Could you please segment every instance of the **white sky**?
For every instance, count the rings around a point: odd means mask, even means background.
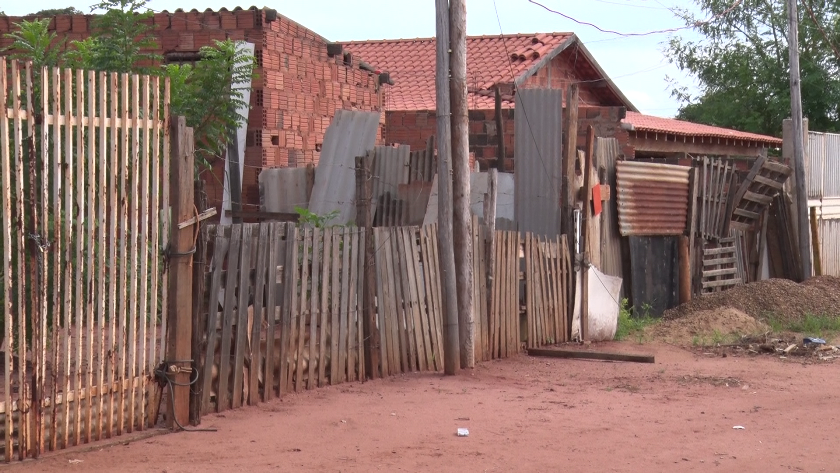
[[[676,79],[679,84],[693,87],[693,82],[665,59],[662,50],[670,37],[668,33],[631,37],[600,32],[591,26],[582,25],[547,11],[527,0],[496,0],[498,19],[493,0],[467,0],[468,35],[491,35],[500,34],[574,31],[584,42],[607,73],[642,112],[657,116],[672,117],[680,105],[671,97],[666,75]],[[435,36],[434,0],[282,0],[267,6],[333,41],[422,37]],[[594,24],[604,29],[627,33],[654,31],[678,27],[684,24],[668,9],[674,7],[689,7],[693,4],[687,0],[539,0],[542,4],[582,21]],[[4,2],[0,9],[9,15],[21,15],[48,8],[63,8],[71,5],[88,13],[89,7],[74,0],[39,0],[35,2]],[[151,0],[149,6],[156,11],[195,8],[200,10],[251,6],[219,0]],[[684,30],[677,34],[694,35],[691,31]]]

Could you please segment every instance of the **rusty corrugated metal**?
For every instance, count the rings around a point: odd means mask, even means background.
[[[560,202],[562,186],[562,132],[562,90],[552,89],[518,89],[516,95],[516,111],[514,115],[515,147],[515,209],[514,214],[519,230],[552,237],[558,235],[561,229],[561,211]]]
[[[367,151],[373,150],[380,116],[379,112],[370,112],[338,110],[326,131],[315,177],[315,182],[311,193],[309,210],[318,215],[325,215],[337,210],[338,214],[330,223],[343,225],[355,220],[356,210],[356,202],[355,157],[365,155]]]
[[[808,189],[808,197],[813,200],[825,197],[840,197],[840,134],[809,132],[808,149],[806,161],[806,182]]]
[[[621,161],[616,164],[617,184],[617,196],[619,229],[622,236],[663,235],[679,235],[684,233],[687,223],[690,167],[630,161]]]

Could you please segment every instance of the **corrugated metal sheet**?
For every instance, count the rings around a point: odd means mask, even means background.
[[[555,236],[561,232],[561,215],[560,198],[562,187],[562,90],[550,89],[518,89],[516,95],[516,112],[514,116],[515,144],[515,219],[520,231],[533,232],[540,235]]]
[[[830,275],[840,277],[840,219],[827,219],[821,221],[819,227],[821,249],[820,249],[822,268],[823,275]]]
[[[613,197],[603,207],[603,211],[601,231],[601,271],[605,274],[616,277],[625,278],[622,262],[622,242],[617,219],[618,212],[617,199]],[[621,152],[618,141],[614,138],[597,138],[595,145],[595,155],[599,167],[603,166],[606,170],[606,178],[605,183],[612,189],[616,189],[616,165],[617,159]]]
[[[818,199],[824,197],[840,197],[840,134],[809,132],[808,149],[806,161],[806,181],[808,188],[808,196],[812,199]]]
[[[307,208],[309,203],[309,179],[310,171],[314,175],[311,168],[275,168],[262,170],[258,178],[259,182],[261,210],[267,212],[274,212],[295,213],[295,207]]]
[[[364,156],[367,151],[373,150],[380,116],[379,112],[369,112],[338,110],[330,125],[326,131],[317,169],[309,207],[310,211],[319,215],[324,215],[337,210],[339,215],[330,223],[345,224],[355,220],[356,209],[355,196],[355,157]]]
[[[687,223],[690,167],[640,162],[622,161],[616,164],[618,217],[620,233],[625,236],[636,235],[680,235],[685,231]]]
[[[390,146],[377,146],[375,149],[375,154],[373,174],[373,199],[377,200],[388,192],[396,198],[400,184],[408,184],[409,180],[410,146],[406,145],[401,145],[396,147]]]
[[[509,173],[499,173],[497,180],[497,194],[496,211],[497,221],[501,219],[512,220],[514,209],[514,175]],[[488,172],[471,172],[470,177],[470,186],[471,190],[470,201],[472,214],[483,218],[484,197],[487,191],[488,177]],[[432,185],[424,220],[422,225],[429,225],[437,222],[438,212],[438,195],[437,176],[435,176]]]

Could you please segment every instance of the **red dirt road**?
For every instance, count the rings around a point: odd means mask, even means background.
[[[800,360],[757,357],[710,356],[665,345],[625,342],[599,345],[603,350],[656,354],[656,364],[639,364],[519,357],[482,364],[472,372],[449,378],[429,373],[321,389],[204,419],[203,427],[216,427],[220,431],[163,435],[90,451],[71,451],[11,466],[10,471],[117,471],[136,472],[285,471],[349,472],[385,471],[490,472],[615,471],[620,472],[727,471],[838,471],[835,430],[840,416],[840,378],[837,365],[830,362],[802,364]],[[469,438],[456,437],[457,427],[469,428]]]

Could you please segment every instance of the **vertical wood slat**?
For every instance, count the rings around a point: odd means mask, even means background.
[[[150,190],[150,136],[149,119],[152,115],[150,108],[150,87],[149,76],[142,76],[142,81],[140,89],[141,109],[135,112],[136,122],[142,117],[142,127],[135,122],[136,129],[135,134],[142,132],[138,141],[139,150],[134,153],[140,167],[140,176],[139,193],[134,197],[141,200],[141,207],[139,215],[135,217],[140,219],[139,245],[140,269],[139,283],[138,334],[139,344],[137,358],[137,373],[139,377],[145,373],[148,365],[146,358],[147,354],[147,329],[149,290],[148,278],[150,249],[149,240],[149,227],[150,205],[149,198],[152,194]],[[139,409],[136,423],[138,430],[144,430],[145,424],[145,415],[146,383],[142,380],[138,390],[139,398],[137,402]]]
[[[319,366],[325,361],[318,357],[320,341],[318,338],[318,326],[320,295],[322,289],[319,281],[321,261],[320,255],[322,234],[319,228],[313,228],[311,235],[312,242],[311,245],[312,258],[311,267],[311,294],[309,300],[310,305],[309,310],[309,358],[306,389],[312,389],[318,386],[316,375],[316,365]]]
[[[94,341],[97,335],[95,323],[98,305],[96,299],[97,292],[94,286],[94,278],[101,279],[101,273],[96,272],[95,261],[95,253],[100,253],[102,249],[97,249],[96,226],[97,222],[96,207],[96,177],[97,173],[96,126],[96,73],[88,70],[87,79],[88,101],[87,110],[89,121],[87,153],[88,170],[86,191],[87,225],[87,233],[85,237],[88,246],[87,257],[87,268],[85,285],[87,293],[87,321],[86,325],[87,345],[87,378],[85,383],[86,397],[86,412],[84,438],[84,443],[90,443],[92,439],[92,424],[94,368],[96,357],[94,353]]]
[[[168,248],[170,235],[170,181],[171,139],[170,132],[171,128],[168,123],[170,116],[170,100],[171,84],[169,78],[164,78],[163,107],[162,116],[164,121],[160,124],[163,137],[163,143],[160,149],[162,153],[160,172],[161,192],[161,203],[159,209],[161,209],[161,238],[160,248]],[[163,283],[161,292],[160,315],[161,324],[160,331],[162,335],[159,339],[160,344],[158,358],[161,360],[165,359],[167,326],[168,317],[167,313],[168,297],[167,285]],[[160,277],[160,281],[168,281],[169,265],[164,263]]]
[[[0,57],[0,104],[2,104],[4,116],[0,122],[0,162],[0,180],[2,180],[2,220],[3,242],[11,242],[11,177],[9,149],[9,125],[5,115],[5,109],[7,101],[7,65],[5,57]],[[4,363],[4,382],[5,404],[10,412],[5,415],[5,462],[11,462],[13,451],[13,416],[10,415],[12,403],[11,377],[13,369],[13,362],[11,350],[6,348]],[[12,278],[4,276],[3,282],[5,338],[10,341],[14,338],[11,306],[12,302]],[[8,244],[3,244],[3,268],[11,268],[12,256],[12,246]]]
[[[19,384],[18,401],[20,406],[26,399],[26,335],[27,322],[25,283],[27,279],[24,269],[25,253],[25,244],[24,191],[23,135],[21,92],[21,72],[16,61],[12,61],[12,86],[14,121],[14,163],[16,184],[15,189],[15,238],[11,240],[5,240],[8,246],[15,245],[17,261],[16,267],[17,279],[17,306],[15,311],[18,316],[18,366]],[[26,417],[22,410],[19,413],[18,434],[19,458],[24,460],[27,438]],[[9,338],[6,350],[13,353],[14,347]],[[11,404],[9,408],[7,415],[11,415]],[[14,271],[11,267],[7,266],[7,271]],[[5,225],[12,225],[11,221]]]
[[[82,334],[85,329],[84,325],[83,294],[82,290],[83,264],[82,260],[84,241],[82,230],[82,223],[84,219],[84,214],[80,212],[76,213],[74,209],[68,216],[72,215],[74,232],[74,247],[75,251],[73,259],[75,264],[74,278],[71,283],[75,290],[73,297],[73,316],[70,320],[71,337],[74,329],[76,335],[75,352],[75,361],[70,380],[73,389],[77,392],[81,390],[82,372],[81,364],[82,346]],[[83,70],[75,70],[76,101],[74,118],[76,122],[75,131],[75,156],[78,162],[71,172],[75,173],[76,192],[73,198],[80,209],[84,204],[85,171],[84,146],[84,127],[83,123],[84,113],[84,99]],[[81,415],[81,401],[77,398],[73,403],[74,417],[72,440],[73,445],[80,445]],[[68,394],[71,390],[66,390],[64,397],[64,403],[69,404]]]
[[[49,266],[49,256],[45,251],[41,251],[39,296],[40,300],[40,320],[37,320],[37,349],[33,353],[36,365],[35,370],[35,384],[37,391],[34,395],[32,407],[34,415],[35,427],[35,449],[32,455],[37,458],[45,448],[45,417],[42,410],[42,402],[45,397],[46,379],[45,372],[47,361],[47,314],[49,304],[47,286]],[[42,163],[40,185],[41,189],[40,202],[40,217],[41,227],[39,231],[42,240],[49,241],[49,225],[48,218],[50,205],[49,194],[49,161],[50,151],[49,142],[50,130],[45,121],[41,127],[41,157]],[[45,116],[49,114],[50,80],[49,69],[43,68],[41,72],[41,91],[42,95],[41,110]]]
[[[331,318],[330,329],[331,336],[330,355],[331,364],[330,377],[330,385],[335,385],[339,383],[340,360],[339,359],[339,302],[340,282],[339,278],[341,269],[339,248],[340,248],[341,229],[334,229],[332,237],[332,251],[331,255],[332,261],[331,290],[331,305],[330,314]]]
[[[73,322],[73,286],[74,270],[72,246],[70,242],[73,238],[73,221],[74,173],[76,169],[73,158],[73,138],[72,127],[68,126],[65,135],[65,154],[64,163],[68,171],[65,175],[63,221],[63,226],[69,241],[65,248],[64,259],[63,291],[64,295],[64,328],[61,333],[63,350],[62,349],[63,358],[62,362],[64,378],[63,391],[65,400],[70,391],[71,385],[72,333],[71,329]],[[70,69],[64,69],[65,103],[65,124],[72,124],[73,110],[73,75]],[[67,448],[70,444],[70,402],[63,402],[64,413],[62,443],[63,448]]]
[[[108,311],[110,315],[108,345],[109,356],[107,361],[109,370],[107,370],[109,386],[113,386],[117,378],[116,366],[117,346],[116,339],[117,333],[116,329],[120,318],[117,298],[119,268],[123,265],[118,265],[117,261],[118,253],[118,223],[120,216],[117,193],[120,171],[118,155],[119,146],[117,138],[119,130],[117,126],[119,97],[118,78],[117,73],[110,73],[107,78],[110,85],[110,147],[108,168],[110,171],[107,175],[109,187],[108,199],[109,203],[107,208],[110,212],[109,241],[109,306]],[[116,404],[116,391],[108,394],[108,403],[106,425],[106,435],[109,439],[113,436],[114,416]]]
[[[327,343],[328,327],[330,322],[329,297],[331,285],[330,281],[332,262],[331,253],[331,245],[333,232],[333,228],[327,227],[323,232],[321,238],[322,260],[323,270],[321,276],[319,316],[318,359],[318,386],[322,387],[327,384],[326,375],[326,361],[330,348]]]
[[[381,286],[382,298],[378,305],[379,317],[384,337],[387,341],[388,374],[400,373],[399,348],[394,335],[395,329],[393,295],[388,271],[389,265],[387,260],[389,235],[387,228],[379,227],[374,230],[376,235],[375,246],[375,251],[377,262],[377,275],[378,285]]]
[[[349,236],[349,241],[345,237],[345,251],[347,251],[348,242],[350,247],[349,270],[348,300],[347,323],[348,330],[347,335],[347,381],[352,382],[356,380],[356,364],[358,348],[357,345],[357,335],[356,331],[359,312],[357,307],[358,293],[358,260],[359,256],[358,239],[358,228],[350,229]]]
[[[421,253],[423,260],[424,277],[426,288],[427,305],[429,320],[429,329],[432,342],[432,357],[434,364],[434,368],[437,372],[442,369],[442,358],[439,354],[441,341],[438,336],[438,320],[440,316],[437,297],[437,286],[439,281],[434,266],[437,257],[434,253],[429,239],[434,238],[433,230],[434,226],[428,226],[420,229]]]
[[[258,238],[255,283],[254,290],[253,317],[250,335],[249,358],[249,379],[244,381],[249,385],[248,391],[249,395],[247,401],[248,405],[256,405],[259,400],[259,379],[261,359],[263,355],[269,357],[273,356],[273,340],[266,339],[265,354],[261,350],[262,326],[263,318],[271,314],[265,310],[266,306],[264,303],[267,292],[272,292],[271,279],[266,277],[269,254],[272,247],[269,242],[270,231],[272,224],[267,222],[260,225]],[[268,291],[265,290],[268,285]]]
[[[231,232],[224,299],[222,315],[222,330],[220,346],[220,357],[218,375],[218,386],[216,390],[216,413],[230,408],[229,374],[231,362],[231,349],[234,313],[236,301],[237,278],[240,266],[239,262],[243,237],[243,225],[235,225],[231,227]],[[215,326],[211,329],[215,331]]]
[[[238,299],[236,305],[236,309],[235,328],[233,344],[234,356],[232,367],[233,373],[232,396],[232,408],[237,408],[242,406],[245,349],[246,335],[248,328],[248,311],[250,291],[251,250],[253,246],[253,231],[256,224],[242,224],[242,234],[241,253],[239,265]],[[224,357],[228,352],[223,352]]]
[[[374,249],[374,257],[376,268],[377,319],[381,337],[380,349],[381,369],[382,378],[392,374],[391,365],[391,341],[386,318],[389,311],[386,302],[387,298],[385,292],[386,285],[384,282],[384,254],[381,250],[383,237],[381,227],[373,227]]]
[[[118,297],[120,305],[118,316],[117,341],[118,348],[117,379],[119,383],[117,417],[117,435],[124,433],[126,393],[123,381],[126,375],[126,345],[128,333],[126,325],[131,313],[127,306],[129,302],[128,293],[130,295],[127,268],[129,261],[128,253],[129,211],[128,203],[129,199],[127,190],[130,183],[130,136],[128,127],[130,99],[128,74],[121,74],[121,106],[120,113],[121,121],[120,140],[121,144],[119,169],[120,173],[119,181],[120,194],[119,213],[121,222],[119,236],[120,266],[120,284]]]
[[[284,305],[282,328],[280,379],[280,395],[292,391],[292,377],[290,373],[290,360],[295,352],[293,343],[294,339],[292,335],[294,317],[297,310],[297,303],[299,275],[298,270],[298,247],[300,229],[295,227],[287,236],[287,254],[284,272],[287,276],[285,284],[286,301]]]
[[[338,363],[339,367],[337,383],[344,383],[347,379],[347,361],[348,337],[349,285],[350,249],[348,243],[349,239],[349,228],[344,228],[342,232],[341,239],[343,243],[341,250],[341,279],[340,302],[339,325],[339,352]]]
[[[398,229],[402,246],[398,246],[402,255],[404,279],[405,284],[406,300],[410,310],[407,314],[407,319],[411,328],[409,333],[412,338],[414,349],[416,366],[419,371],[425,371],[427,364],[424,356],[423,339],[421,331],[421,326],[419,308],[419,293],[414,272],[416,264],[414,260],[412,251],[413,243],[409,234],[410,229],[406,227]]]
[[[290,334],[296,339],[294,363],[290,370],[290,378],[294,374],[294,392],[301,392],[305,387],[303,380],[303,366],[305,346],[306,327],[306,323],[309,313],[309,301],[308,297],[309,287],[309,256],[311,249],[311,228],[306,227],[302,233],[300,263],[301,269],[300,288],[298,304],[294,306],[296,309],[292,319],[293,328]]]
[[[265,370],[263,374],[263,400],[267,402],[273,398],[274,392],[274,353],[276,312],[278,304],[282,301],[282,296],[278,297],[278,286],[277,281],[278,277],[277,266],[282,254],[281,249],[281,240],[285,235],[285,224],[273,222],[270,225],[267,287],[266,306],[266,339]]]
[[[160,173],[161,157],[160,153],[162,126],[160,105],[161,99],[160,78],[156,76],[152,78],[152,107],[151,111],[152,121],[152,143],[150,184],[151,188],[151,242],[152,246],[150,271],[152,275],[150,288],[151,306],[149,311],[151,339],[149,349],[149,358],[147,368],[151,373],[155,367],[158,334],[157,329],[159,283],[159,278],[161,274],[159,263],[160,248],[165,248],[160,241],[160,186],[161,180]],[[157,419],[150,419],[150,428]]]
[[[370,237],[367,233],[366,229],[358,229],[359,236],[358,247],[357,269],[358,275],[357,284],[357,311],[356,320],[357,325],[356,334],[356,345],[358,369],[358,377],[359,381],[367,380],[365,352],[365,343],[371,343],[365,340],[364,319],[367,315],[366,305],[374,303],[366,299],[364,276],[366,267],[369,263],[366,258],[367,254],[366,238]],[[376,365],[371,368],[377,370]]]
[[[207,308],[208,312],[207,325],[207,340],[204,371],[201,385],[203,400],[202,404],[206,410],[210,404],[210,396],[213,377],[212,372],[214,364],[214,356],[217,339],[217,333],[219,297],[219,292],[221,288],[222,270],[230,246],[231,228],[226,226],[218,226],[208,229],[210,238],[215,238],[214,254],[208,267],[211,274],[211,278]]]
[[[420,236],[418,230],[414,227],[406,229],[408,238],[409,248],[415,287],[417,292],[418,314],[418,325],[415,329],[420,331],[419,338],[422,348],[420,355],[425,364],[425,369],[430,371],[434,370],[434,362],[432,352],[432,341],[430,337],[430,312],[427,306],[428,300],[428,286],[424,280],[423,273],[421,266],[420,248],[418,246]]]
[[[128,279],[129,289],[129,330],[126,344],[128,348],[128,357],[127,374],[130,384],[127,396],[128,408],[127,421],[128,419],[127,432],[133,432],[135,421],[136,389],[135,382],[137,357],[138,289],[138,258],[139,208],[139,131],[138,124],[140,116],[139,103],[139,83],[137,75],[130,75],[131,93],[130,117],[131,121],[131,140],[128,145],[130,166],[129,175],[131,194],[128,196],[130,200],[130,234],[129,241],[130,267],[131,273]]]
[[[393,227],[389,229],[389,237],[386,247],[388,251],[389,267],[386,274],[393,275],[389,278],[393,281],[394,299],[396,305],[395,318],[397,332],[399,339],[402,367],[403,372],[409,372],[414,371],[413,354],[411,349],[409,340],[405,314],[406,310],[405,298],[403,293],[402,274],[399,253],[395,248],[396,244],[396,231]]]

